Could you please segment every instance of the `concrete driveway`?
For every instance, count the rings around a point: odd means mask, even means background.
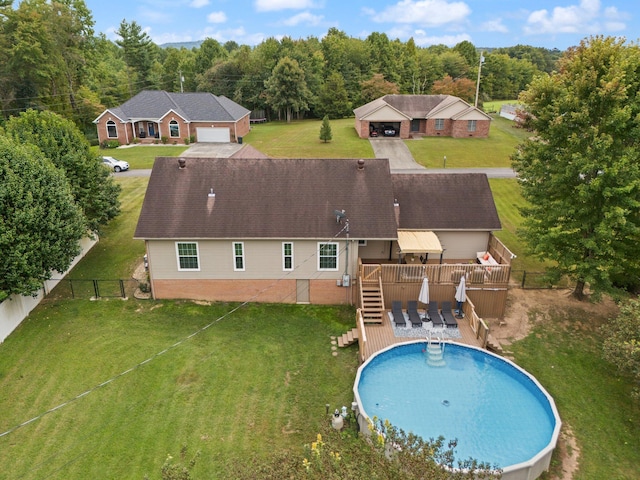
[[[389,158],[390,167],[391,173],[421,174],[446,173],[484,173],[490,178],[516,178],[516,173],[510,168],[426,168],[415,161],[404,141],[398,138],[369,138],[376,158]]]
[[[423,169],[413,158],[404,141],[398,138],[370,138],[369,140],[372,146],[376,158],[389,158],[390,168],[392,172],[397,171]]]
[[[225,158],[228,158],[232,156],[241,149],[243,148],[243,145],[235,143],[194,143],[180,156],[187,157]]]

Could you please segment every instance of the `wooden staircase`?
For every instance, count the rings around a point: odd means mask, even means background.
[[[368,282],[359,281],[360,293],[360,301],[362,316],[365,324],[381,324],[383,321],[383,317],[385,310],[381,278],[378,278],[377,281],[366,281]]]
[[[487,338],[487,340],[486,349],[492,351],[501,355],[505,353],[501,345],[497,339],[490,334],[489,334]]]
[[[346,347],[354,343],[358,340],[358,328],[353,328],[353,329],[344,334],[340,337],[338,337],[338,347]]]

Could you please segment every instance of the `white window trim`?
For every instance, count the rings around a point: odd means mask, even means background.
[[[184,241],[175,242],[176,258],[178,271],[200,271],[200,267],[201,263],[199,253],[199,247],[198,242]],[[180,255],[178,245],[180,244],[195,244],[196,248],[196,256],[198,264],[198,268],[182,268],[180,265]]]
[[[282,242],[282,265],[283,271],[293,271],[294,269],[294,246],[293,242]],[[285,253],[285,246],[287,245],[291,245],[291,253],[292,254],[288,255]],[[291,267],[289,268],[286,267],[286,263],[285,261],[288,256],[290,256],[291,260]]]
[[[339,271],[339,261],[340,253],[339,246],[337,242],[318,242],[317,247],[317,256],[318,258],[317,263],[317,267],[318,271]],[[325,245],[336,245],[336,268],[321,268],[320,263],[321,256],[320,253],[321,247]]]
[[[116,123],[112,120],[108,120],[105,125],[106,127],[107,134],[107,138],[113,139],[118,138],[118,128]],[[115,136],[110,136],[109,129],[110,126],[113,126],[115,130]]]
[[[170,138],[180,138],[180,124],[176,120],[172,120],[169,122],[169,126]],[[173,135],[172,125],[174,125],[174,123],[177,127],[177,135]]]
[[[436,118],[435,121],[435,130],[438,131],[444,130],[444,127],[445,119],[441,118]]]
[[[232,242],[233,265],[234,271],[245,271],[246,269],[245,250],[244,246],[244,242]],[[237,268],[236,260],[238,256],[239,257],[242,258],[242,268]],[[240,256],[236,255],[236,248],[235,250],[236,245],[241,245],[242,253]]]
[[[468,120],[467,130],[470,132],[475,132],[477,128],[477,121],[475,120]]]

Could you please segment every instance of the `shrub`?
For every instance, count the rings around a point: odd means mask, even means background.
[[[121,144],[118,140],[104,140],[101,144],[101,148],[106,149],[118,148]]]
[[[168,138],[167,136],[162,136],[161,139],[162,144],[167,144],[169,139]]]

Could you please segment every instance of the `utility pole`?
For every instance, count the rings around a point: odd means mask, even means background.
[[[481,51],[478,69],[477,82],[476,88],[475,101],[474,106],[477,107],[478,105],[479,89],[480,85],[481,71],[482,64],[484,63],[484,57],[482,53]]]
[[[181,70],[179,70],[180,88],[180,92],[183,93],[183,86],[184,78],[182,74]]]

